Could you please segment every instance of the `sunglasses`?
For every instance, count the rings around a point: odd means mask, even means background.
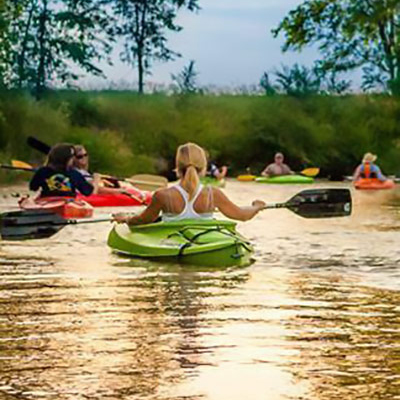
[[[74,156],[78,159],[82,159],[88,156],[88,154],[86,153],[77,155]]]

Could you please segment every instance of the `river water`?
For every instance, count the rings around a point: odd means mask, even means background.
[[[353,193],[354,213],[348,218],[312,220],[303,219],[287,210],[270,210],[258,215],[254,220],[239,224],[238,230],[251,240],[256,248],[255,263],[245,268],[216,269],[194,268],[123,258],[111,253],[105,244],[110,223],[66,227],[50,239],[20,242],[1,242],[0,254],[0,399],[63,399],[262,400],[400,399],[400,200],[396,193]],[[286,200],[305,186],[273,186],[251,183],[229,182],[225,192],[235,201],[243,205],[258,197],[270,202]],[[16,188],[2,188],[0,192],[1,211],[11,210],[17,201],[7,195]],[[113,210],[96,210],[96,216],[103,216]],[[347,185],[326,183],[315,186],[331,187]]]

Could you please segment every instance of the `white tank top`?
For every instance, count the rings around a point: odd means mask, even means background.
[[[180,214],[164,213],[162,215],[162,220],[166,222],[178,221],[186,219],[213,219],[213,212],[205,213],[197,213],[194,209],[194,204],[201,193],[203,189],[203,185],[199,184],[194,196],[190,201],[189,194],[178,184],[173,187],[178,190],[182,197],[185,203],[183,210]]]

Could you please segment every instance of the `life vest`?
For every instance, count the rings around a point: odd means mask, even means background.
[[[361,169],[361,177],[364,178],[377,178],[377,175],[375,171],[374,172],[371,164],[372,163],[363,163]]]

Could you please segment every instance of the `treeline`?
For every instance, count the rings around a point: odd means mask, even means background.
[[[187,141],[195,141],[207,149],[212,159],[231,166],[230,173],[233,176],[250,168],[253,173],[259,172],[266,162],[271,161],[276,151],[282,151],[290,165],[296,170],[309,166],[320,166],[322,176],[338,177],[351,174],[365,152],[371,151],[379,155],[378,162],[386,174],[400,173],[400,100],[393,97],[375,96],[311,96],[300,99],[288,96],[249,96],[155,95],[141,96],[132,92],[90,92],[58,91],[47,95],[42,101],[38,102],[27,95],[9,92],[0,96],[0,159],[3,164],[15,159],[40,164],[45,158],[26,144],[27,136],[32,135],[49,144],[64,141],[84,144],[90,152],[92,170],[123,175],[143,172],[164,174],[171,177],[176,146]],[[10,180],[17,176],[15,172],[1,171],[1,179]]]
[[[168,61],[180,55],[168,47],[166,36],[168,32],[182,30],[175,21],[179,11],[183,9],[194,11],[198,10],[197,0],[0,0],[0,85],[8,89],[28,89],[38,100],[48,88],[72,85],[81,71],[95,75],[104,74],[98,66],[101,60],[111,63],[111,55],[117,42],[123,45],[119,57],[137,71],[139,93],[144,91],[144,76],[149,72],[153,61]]]

